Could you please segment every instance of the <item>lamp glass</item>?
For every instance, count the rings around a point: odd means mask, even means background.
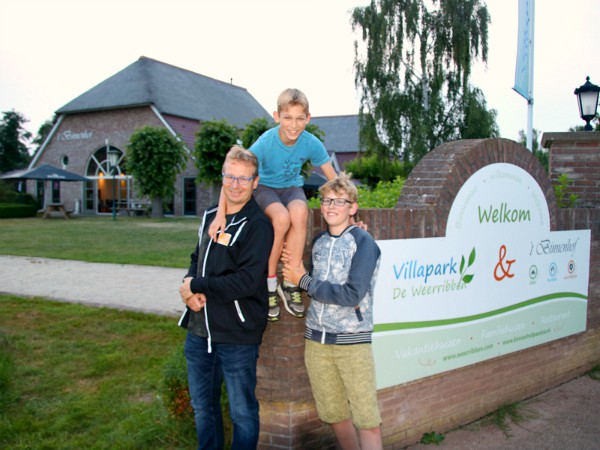
[[[598,99],[599,95],[598,91],[588,91],[586,92],[580,92],[578,96],[578,100],[580,111],[580,115],[583,117],[588,116],[592,116],[592,118],[595,116],[598,103]]]
[[[115,167],[117,166],[120,153],[117,149],[110,148],[107,155],[108,157],[109,163],[111,167]]]

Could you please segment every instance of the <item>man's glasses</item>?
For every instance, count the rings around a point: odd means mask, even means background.
[[[235,177],[231,175],[226,174],[222,173],[222,179],[224,184],[229,185],[233,184],[236,180],[240,186],[246,186],[255,178],[254,176],[250,177]]]
[[[325,206],[329,206],[332,202],[335,206],[339,207],[343,207],[347,203],[352,204],[353,202],[349,200],[341,198],[335,198],[321,197],[320,200],[321,205]]]

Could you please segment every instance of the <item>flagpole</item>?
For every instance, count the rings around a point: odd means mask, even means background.
[[[533,98],[534,74],[534,42],[535,4],[535,0],[530,0],[529,7],[530,28],[529,39],[529,52],[528,50],[529,62],[528,66],[529,72],[528,112],[527,123],[527,148],[531,153],[533,150],[533,106],[534,102]]]
[[[534,60],[533,49],[534,51],[534,15],[535,11],[534,0],[519,0],[518,13],[519,22],[517,46],[517,58],[515,70],[515,84],[513,88],[517,93],[527,100],[527,128],[526,145],[529,151],[533,151],[533,82]]]

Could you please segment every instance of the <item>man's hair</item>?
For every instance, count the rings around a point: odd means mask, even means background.
[[[345,192],[351,202],[356,203],[358,199],[358,191],[356,187],[350,178],[351,174],[347,174],[344,172],[340,172],[336,177],[330,180],[325,183],[319,188],[319,192],[321,196],[328,192],[332,191],[337,194],[341,192]]]
[[[280,113],[289,106],[299,105],[303,107],[306,114],[309,114],[309,104],[308,100],[306,96],[303,92],[298,89],[288,88],[281,93],[278,98],[277,103],[277,109],[278,113]]]
[[[229,162],[239,162],[253,166],[254,170],[253,174],[255,177],[258,173],[258,161],[256,156],[250,151],[238,145],[234,145],[228,152],[225,159],[223,166],[224,171],[225,164]]]

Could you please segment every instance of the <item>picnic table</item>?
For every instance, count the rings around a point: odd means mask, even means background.
[[[69,219],[69,217],[71,213],[70,211],[66,211],[63,203],[47,203],[46,207],[42,216],[43,219],[47,219],[50,215],[51,213],[56,212],[61,214],[64,218],[65,219]]]

